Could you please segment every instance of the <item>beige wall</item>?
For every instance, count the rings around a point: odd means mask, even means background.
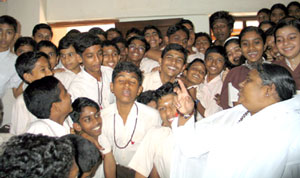
[[[22,35],[31,35],[31,30],[36,23],[45,22],[56,22],[69,21],[88,20],[111,19],[118,19],[121,21],[131,21],[140,20],[159,19],[183,17],[192,20],[195,25],[197,31],[204,31],[208,32],[208,18],[210,14],[218,10],[226,10],[234,13],[247,12],[255,12],[261,8],[266,7],[271,7],[274,3],[278,3],[278,0],[195,0],[115,0],[7,0],[4,6],[0,4],[0,10],[5,9],[7,14],[15,17],[22,23]],[[287,4],[292,0],[282,0],[281,3]]]

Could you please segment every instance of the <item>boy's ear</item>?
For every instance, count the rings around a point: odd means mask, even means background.
[[[24,73],[23,76],[24,80],[28,82],[28,83],[32,83],[32,75],[29,73]]]
[[[110,89],[112,93],[114,93],[113,90],[113,82],[111,82],[110,85]]]
[[[181,72],[185,71],[186,65],[187,64],[184,64],[181,70]]]
[[[143,86],[141,86],[143,85],[139,86],[137,94],[137,96],[139,96],[143,90]]]
[[[75,123],[73,123],[73,129],[74,127],[75,131],[79,132],[83,130],[82,129],[80,125],[81,124]]]
[[[170,44],[169,43],[169,39],[168,36],[165,36],[164,39],[166,45]]]
[[[82,63],[82,57],[78,54],[76,52],[76,60],[80,63]]]
[[[162,60],[161,56],[158,60],[158,61],[161,67]]]

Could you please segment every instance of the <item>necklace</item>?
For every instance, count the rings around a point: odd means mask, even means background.
[[[103,96],[102,98],[103,86],[103,81],[101,81],[101,92],[100,89],[99,83],[100,82],[96,81],[97,83],[98,88],[97,86],[98,90],[98,101],[100,109],[102,110],[102,100]]]
[[[138,108],[136,104],[137,103],[134,103],[136,107],[137,112],[136,113],[136,118],[134,128],[132,133],[130,139],[125,146],[119,146],[116,141],[115,126],[115,113],[114,116],[114,142],[117,148],[121,149],[125,149],[129,144],[131,141],[131,144],[134,144],[134,141],[132,141],[133,136],[135,132],[137,123],[138,112]]]
[[[243,120],[250,112],[251,111],[246,111],[239,120],[238,122],[244,121]]]

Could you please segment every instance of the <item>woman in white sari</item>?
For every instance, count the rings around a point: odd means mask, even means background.
[[[245,81],[240,84],[239,99],[240,105],[227,110],[222,111],[195,123],[193,119],[185,120],[183,116],[174,121],[172,125],[175,137],[176,146],[171,169],[171,177],[238,178],[253,178],[264,177],[262,178],[300,177],[300,95],[295,95],[295,82],[290,74],[287,70],[280,66],[272,64],[262,64],[251,70],[248,75]],[[191,113],[193,109],[191,100],[182,84],[181,89],[177,91],[178,95],[177,105],[178,109],[182,114]],[[198,159],[202,164],[202,169],[196,170],[188,169],[189,165],[185,164],[185,160],[192,158]]]

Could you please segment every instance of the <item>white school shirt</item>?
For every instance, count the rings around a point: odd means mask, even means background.
[[[207,76],[206,74],[204,82],[200,84],[197,88],[196,98],[199,100],[205,109],[204,117],[207,117],[213,114],[222,110],[222,108],[216,103],[215,98],[214,100],[216,94],[220,94],[222,89],[223,82],[222,79],[221,74],[217,76],[209,82],[207,82]]]
[[[0,70],[0,98],[2,98],[3,97],[6,90],[6,89],[11,88],[17,88],[21,82],[21,80],[17,73],[15,69],[15,64],[17,57],[16,55],[10,52],[10,50],[6,50],[8,51],[0,52],[0,63],[1,61]]]
[[[86,97],[94,101],[100,105],[104,108],[108,106],[112,103],[114,103],[115,99],[114,95],[111,93],[110,89],[110,85],[112,77],[112,70],[101,66],[101,72],[102,74],[101,81],[97,81],[92,75],[88,74],[85,70],[81,70],[73,80],[70,85],[68,91],[71,95],[73,102],[76,98],[81,97]],[[101,96],[102,98],[102,104],[100,103],[101,101]]]
[[[143,91],[154,90],[155,90],[162,86],[163,84],[161,80],[159,71],[153,71],[155,72],[145,73],[144,75],[143,84],[142,82],[143,90]]]
[[[174,158],[181,157],[188,157],[201,158],[202,155],[207,155],[207,162],[202,176],[195,172],[191,172],[193,177],[226,178],[255,178],[259,177],[268,178],[288,178],[286,177],[296,178],[300,177],[300,95],[294,96],[294,98],[268,106],[254,115],[249,114],[239,123],[241,116],[248,110],[241,105],[238,105],[233,108],[222,111],[196,123],[188,124],[177,128],[176,120],[172,126],[176,145],[180,151]],[[171,174],[173,178],[181,175],[183,170],[178,169],[181,163],[174,160]]]
[[[32,122],[37,120],[37,118],[29,111],[28,110],[25,104],[23,94],[19,95],[21,96],[18,96],[13,106],[12,110],[12,114],[10,132],[12,134],[17,135],[25,133],[27,131],[30,124]]]
[[[130,168],[133,169],[141,174],[147,178],[150,174],[154,164],[157,170],[160,177],[165,178],[170,177],[170,169],[171,161],[173,150],[174,143],[173,142],[173,136],[171,128],[167,127],[157,127],[159,128],[154,128],[149,131],[143,140],[137,151],[130,162],[129,165]]]
[[[187,63],[191,63],[194,59],[199,58],[203,60],[203,62],[205,57],[203,56],[205,55],[199,52],[194,53],[196,54],[192,54],[188,55],[187,62]]]
[[[140,70],[144,72],[145,73],[149,73],[151,72],[153,68],[158,67],[161,65],[156,61],[152,59],[145,57],[141,60],[140,66]]]
[[[65,135],[70,134],[70,128],[68,128],[65,126],[61,125],[58,123],[50,119],[37,119],[37,120],[31,123],[28,130],[27,129],[27,133],[38,134],[40,134],[48,136],[53,136],[60,137]]]
[[[114,156],[117,163],[127,167],[129,163],[149,129],[155,126],[161,126],[161,119],[158,111],[146,105],[136,102],[132,107],[126,121],[126,123],[124,126],[123,120],[118,112],[116,103],[113,104],[101,111],[101,115],[103,122],[102,130],[102,134],[105,135],[111,145]],[[118,148],[115,143],[116,143],[121,147],[125,146],[129,141],[134,130],[135,123],[136,123],[136,127],[135,131],[133,135],[132,142],[130,142],[126,148],[122,149]],[[138,117],[137,114],[137,107],[138,109]],[[114,115],[115,117],[115,125],[114,122]],[[100,139],[100,146],[102,143]],[[116,140],[113,140],[115,136]]]
[[[73,72],[65,68],[62,68],[65,70],[62,72],[58,72],[54,74],[54,78],[55,77],[63,84],[66,89],[68,89],[70,85],[73,80],[73,79],[78,75]]]

